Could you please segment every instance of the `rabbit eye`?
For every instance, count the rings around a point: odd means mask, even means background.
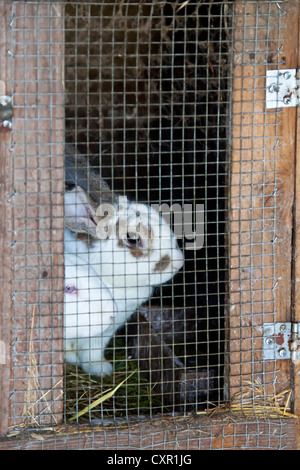
[[[73,294],[76,293],[76,287],[73,285],[69,285],[65,286],[65,292],[69,294]]]
[[[142,245],[142,241],[140,236],[136,233],[127,233],[127,235],[126,240],[129,246],[137,246],[141,247]]]

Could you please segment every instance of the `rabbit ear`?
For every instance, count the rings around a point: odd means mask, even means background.
[[[65,206],[65,226],[74,232],[87,233],[96,238],[96,227],[100,219],[96,214],[97,205],[80,186],[75,186],[71,191],[67,191],[64,198]]]
[[[94,201],[105,203],[114,203],[115,197],[109,186],[101,176],[98,168],[91,166],[88,158],[80,153],[72,144],[65,144],[65,179],[66,187],[68,187],[76,185],[87,191]]]

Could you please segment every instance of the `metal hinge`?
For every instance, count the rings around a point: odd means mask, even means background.
[[[264,323],[263,342],[263,359],[266,360],[285,359],[289,359],[294,362],[296,359],[300,359],[300,323],[282,323]]]
[[[299,88],[300,80],[300,69],[285,69],[283,70],[268,70],[266,77],[266,108],[268,109],[277,108],[294,107],[299,105],[300,99],[299,93],[300,87]]]

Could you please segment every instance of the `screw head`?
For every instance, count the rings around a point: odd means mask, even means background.
[[[286,349],[284,348],[280,348],[282,349],[279,349],[278,353],[281,358],[282,358],[286,357],[287,353]]]
[[[272,93],[278,92],[278,87],[276,83],[271,83],[268,88],[268,90],[271,94]]]
[[[291,78],[291,73],[287,71],[287,73],[286,71],[283,75],[286,80],[287,80]]]
[[[274,344],[274,339],[273,341],[272,337],[268,336],[270,337],[266,337],[265,342],[268,346],[270,346]]]

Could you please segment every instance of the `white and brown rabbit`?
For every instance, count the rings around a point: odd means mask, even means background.
[[[148,205],[128,202],[126,197],[120,197],[118,203],[103,205],[97,208],[97,205],[82,188],[76,186],[65,194],[65,250],[77,255],[93,268],[110,291],[113,299],[117,306],[117,314],[113,324],[103,331],[103,349],[101,373],[96,375],[104,375],[112,373],[112,365],[104,359],[104,350],[107,344],[118,328],[122,326],[135,310],[151,296],[154,287],[170,280],[183,265],[183,253],[178,247],[177,241],[169,225],[158,212]]]
[[[102,371],[103,351],[103,333],[112,325],[117,313],[117,308],[110,292],[101,280],[93,268],[77,256],[65,252],[65,288],[64,311],[64,340],[65,360],[70,363],[81,367],[83,371],[93,375],[101,375]]]

